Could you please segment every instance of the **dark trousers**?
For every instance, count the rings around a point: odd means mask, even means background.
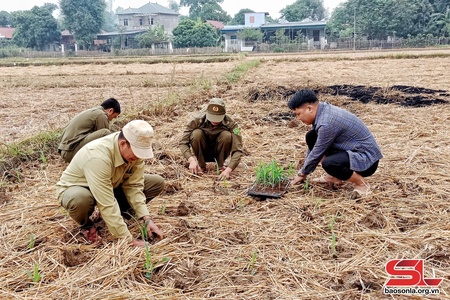
[[[165,186],[165,181],[161,176],[152,174],[144,174],[144,189],[143,191],[146,198],[146,203],[147,203],[162,192]],[[119,205],[121,213],[124,218],[129,219],[134,215],[134,211],[132,210],[130,205],[121,186],[120,186],[113,190],[115,197]]]
[[[231,153],[232,141],[232,137],[231,132],[225,130],[214,136],[207,134],[203,130],[199,129],[195,129],[191,134],[190,138],[190,142],[193,152],[196,157],[201,168],[206,168],[206,162],[216,162],[219,168],[223,166],[225,161]]]
[[[373,175],[377,169],[379,161],[376,162],[370,167],[366,170],[357,172],[350,169],[350,161],[348,153],[344,151],[331,148],[326,151],[324,155],[324,159],[322,161],[322,167],[328,174],[341,180],[348,180],[352,176],[353,172],[357,173],[363,177],[367,177]],[[306,142],[310,151],[312,150],[317,140],[317,134],[315,130],[312,130],[306,133]]]

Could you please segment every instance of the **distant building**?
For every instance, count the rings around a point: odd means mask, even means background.
[[[179,20],[179,14],[171,10],[156,3],[150,3],[150,2],[139,8],[129,8],[117,13],[118,19],[118,25],[122,27],[127,31],[140,30],[147,30],[151,28],[156,25],[162,25],[166,33],[171,33],[176,26],[178,26]]]
[[[245,25],[237,25],[225,26],[221,31],[224,42],[224,52],[237,51],[251,51],[255,49],[257,43],[253,41],[244,41],[239,39],[238,32],[247,29],[256,29],[261,30],[264,34],[264,38],[262,42],[266,43],[270,41],[271,37],[275,35],[276,31],[283,30],[285,35],[291,40],[295,39],[301,34],[306,40],[308,50],[309,49],[324,49],[326,42],[325,35],[326,21],[314,21],[306,20],[298,22],[266,23],[266,16],[269,14],[265,12],[257,12],[253,13],[245,13]]]
[[[132,48],[136,48],[137,44],[135,41],[135,37],[156,26],[163,26],[165,34],[171,34],[174,28],[178,26],[179,22],[179,14],[171,10],[156,3],[150,3],[150,2],[139,8],[129,8],[117,13],[119,30],[114,32],[108,32],[100,34],[96,37],[100,40],[108,40],[107,44],[112,46],[111,39],[121,37],[121,49]]]
[[[61,51],[63,52],[66,50],[75,50],[75,45],[76,43],[72,34],[69,30],[65,29],[67,30],[62,31],[61,34]]]
[[[13,38],[13,34],[15,30],[15,28],[5,27],[0,27],[0,39],[12,40],[11,39]]]
[[[15,28],[5,27],[0,27],[0,41],[3,40],[8,40],[8,41],[13,39],[14,31],[15,33]],[[40,47],[36,50],[47,51],[59,51],[59,41],[56,41],[52,43],[49,43]]]

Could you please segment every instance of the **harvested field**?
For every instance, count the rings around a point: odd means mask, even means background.
[[[126,64],[0,67],[0,119],[2,147],[34,136],[44,131],[61,129],[76,113],[100,103],[108,97],[115,97],[121,102],[123,114],[113,125],[117,130],[131,118],[144,118],[154,127],[157,137],[154,147],[156,158],[147,162],[147,172],[161,174],[166,180],[166,191],[148,204],[155,223],[165,232],[165,239],[151,242],[152,272],[145,268],[145,249],[132,248],[114,239],[105,228],[101,230],[102,245],[89,245],[79,235],[76,225],[60,208],[55,196],[55,185],[66,165],[53,150],[43,157],[21,162],[3,173],[0,191],[0,299],[375,299],[391,298],[383,293],[383,286],[389,277],[384,268],[390,259],[424,259],[424,278],[444,278],[439,287],[440,295],[428,297],[434,299],[450,299],[450,229],[449,221],[450,181],[450,50],[435,50],[439,57],[433,56],[433,51],[361,53],[256,56],[248,55],[229,62],[195,63]],[[306,150],[304,135],[307,130],[286,107],[286,99],[304,86],[318,90],[320,99],[347,109],[361,118],[373,132],[384,155],[378,170],[369,180],[374,193],[365,199],[350,200],[352,188],[348,183],[339,189],[319,185],[293,186],[282,198],[261,200],[247,196],[247,190],[255,180],[255,169],[259,163],[275,160],[287,167],[293,162],[298,169]],[[229,181],[217,181],[213,165],[203,177],[189,174],[177,146],[183,128],[193,113],[202,108],[213,96],[225,99],[229,114],[240,124],[246,154]],[[235,68],[253,60],[261,61],[236,81],[226,80]],[[139,227],[130,221],[131,232],[139,237]],[[33,271],[36,265],[41,278],[33,283]],[[323,172],[319,166],[311,178],[322,176]],[[411,296],[393,296],[397,299],[419,299]]]

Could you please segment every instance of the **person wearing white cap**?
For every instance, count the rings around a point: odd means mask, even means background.
[[[226,112],[225,105],[222,99],[216,98],[212,98],[208,104],[206,110],[201,113],[187,124],[179,143],[179,147],[183,156],[189,161],[189,170],[195,174],[206,172],[206,162],[215,162],[220,170],[218,178],[220,180],[225,178],[229,179],[232,171],[238,166],[243,155],[243,149],[242,138],[238,125]],[[225,161],[231,154],[231,158],[227,166],[224,166]]]
[[[158,175],[144,174],[144,159],[153,158],[152,144],[154,136],[153,126],[142,120],[133,120],[126,124],[122,130],[91,142],[87,144],[78,151],[62,175],[57,185],[57,195],[62,207],[66,209],[70,217],[80,226],[81,232],[88,241],[95,243],[101,240],[96,229],[92,216],[96,207],[110,232],[114,237],[128,240],[133,246],[145,246],[145,241],[133,238],[123,218],[130,218],[133,210],[136,218],[144,221],[148,232],[156,234],[159,238],[163,238],[162,231],[152,222],[146,203],[161,193],[165,185],[164,179]]]

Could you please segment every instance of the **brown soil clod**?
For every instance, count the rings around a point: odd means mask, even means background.
[[[195,214],[197,211],[195,204],[187,201],[183,201],[178,205],[177,210],[175,215],[178,216],[186,216],[191,214]]]
[[[0,188],[0,205],[4,204],[5,203],[9,202],[9,197],[8,197],[4,188]]]
[[[89,253],[84,252],[77,248],[78,249],[73,249],[63,250],[63,264],[69,267],[72,267],[80,265],[85,263],[89,261],[90,259]]]

